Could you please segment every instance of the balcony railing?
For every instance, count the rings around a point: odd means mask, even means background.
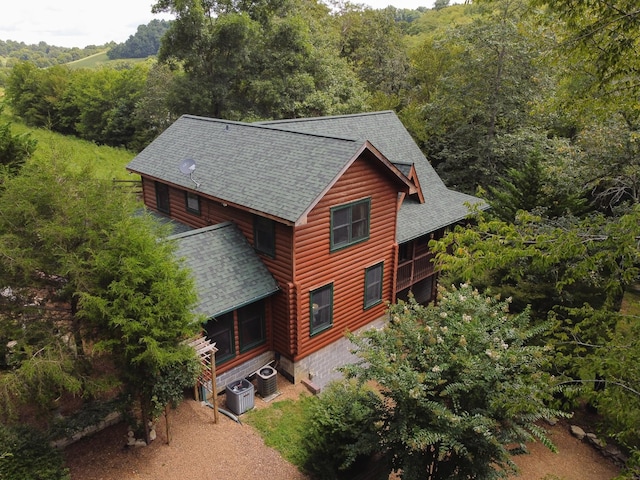
[[[430,252],[427,252],[411,260],[400,262],[397,274],[396,291],[399,292],[434,274],[434,265],[432,261],[434,254]]]

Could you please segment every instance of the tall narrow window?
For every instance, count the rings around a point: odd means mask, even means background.
[[[158,211],[165,213],[170,213],[169,190],[168,185],[160,182],[155,182],[156,199],[156,203]]]
[[[186,210],[191,213],[198,215],[201,213],[200,206],[200,196],[194,193],[190,192],[185,192],[186,202]]]
[[[346,205],[332,208],[331,211],[331,250],[336,250],[365,240],[369,237],[370,215],[370,199],[367,199]]]
[[[272,220],[264,217],[256,216],[254,218],[254,248],[259,252],[267,255],[273,258],[275,257],[275,222]]]
[[[265,310],[264,301],[260,301],[238,309],[238,325],[240,345],[240,353],[244,352],[262,344],[266,341]]]
[[[216,355],[216,364],[222,363],[235,357],[234,313],[230,312],[213,319],[209,320],[206,325],[206,336],[210,341],[215,342],[217,350]]]
[[[382,289],[383,267],[383,263],[378,264],[370,267],[365,270],[365,281],[364,304],[365,309],[376,305],[382,301]]]
[[[313,335],[318,333],[332,326],[333,318],[333,284],[328,285],[312,291],[310,294],[310,334]]]

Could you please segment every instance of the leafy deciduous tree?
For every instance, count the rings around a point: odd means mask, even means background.
[[[369,330],[351,337],[361,362],[343,368],[347,376],[363,382],[371,381],[379,387],[380,399],[375,416],[369,420],[379,426],[378,451],[383,455],[391,469],[398,470],[403,479],[434,478],[467,479],[486,479],[503,477],[515,467],[509,455],[524,450],[524,443],[536,439],[553,448],[543,429],[535,422],[564,414],[547,406],[552,399],[554,379],[545,372],[551,355],[546,347],[532,345],[533,340],[538,341],[549,325],[530,326],[528,310],[518,314],[509,314],[509,300],[502,301],[482,294],[465,283],[458,288],[442,291],[436,306],[423,307],[411,299],[390,307],[390,323],[381,330]]]
[[[592,69],[599,79],[600,85],[616,89],[624,88],[639,89],[638,74],[640,67],[638,60],[637,51],[640,44],[640,10],[635,0],[570,0],[535,0],[535,4],[544,6],[557,17],[548,14],[546,18],[554,21],[558,17],[564,24],[566,31],[562,42],[566,50],[575,53],[577,61],[587,68]]]

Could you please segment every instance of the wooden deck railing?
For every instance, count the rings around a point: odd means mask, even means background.
[[[434,273],[434,265],[432,261],[434,254],[430,252],[428,252],[411,260],[400,263],[398,269],[396,287],[396,292],[403,290],[420,281],[428,277]]]

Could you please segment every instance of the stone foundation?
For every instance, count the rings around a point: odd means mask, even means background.
[[[345,337],[295,363],[282,357],[279,361],[279,372],[289,379],[292,383],[297,383],[303,380],[307,381],[314,387],[320,390],[332,381],[343,378],[341,372],[337,371],[338,367],[357,361],[358,358],[350,352],[355,346]],[[388,316],[385,315],[359,330],[360,331],[372,328],[381,328],[386,322]]]

